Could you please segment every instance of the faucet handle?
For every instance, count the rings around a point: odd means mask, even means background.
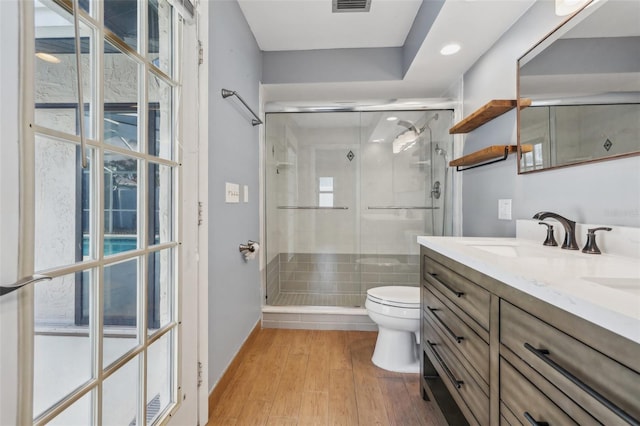
[[[553,225],[551,225],[545,222],[539,222],[539,225],[543,225],[547,226],[547,235],[543,245],[548,246],[557,246],[558,244],[554,238],[554,234]]]
[[[594,254],[602,254],[596,243],[596,237],[595,232],[602,230],[606,231],[610,231],[613,229],[609,227],[599,227],[593,228],[588,229],[587,234],[587,241],[582,251],[583,253]]]

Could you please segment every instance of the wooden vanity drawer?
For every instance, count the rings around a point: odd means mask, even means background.
[[[486,290],[440,263],[426,256],[423,256],[423,276],[426,281],[437,289],[481,325],[484,329],[489,330],[489,313],[490,293]]]
[[[625,418],[630,424],[640,424],[640,375],[639,371],[640,357],[637,364],[630,368],[614,360],[536,317],[501,299],[500,308],[500,342],[554,385],[603,424],[621,424]]]
[[[534,425],[538,422],[545,422],[550,426],[577,425],[577,423],[523,376],[508,362],[500,358],[500,383],[501,417],[510,419],[508,424]]]
[[[458,357],[447,344],[445,340],[434,327],[429,318],[425,318],[422,337],[424,350],[467,420],[470,424],[483,425],[489,425],[489,408],[488,385],[480,380],[477,373],[471,373],[465,366],[467,362]]]
[[[489,384],[489,344],[479,336],[473,329],[469,327],[465,321],[470,321],[470,319],[463,320],[446,305],[444,301],[445,297],[435,289],[431,291],[425,288],[423,292],[423,308],[431,323],[438,327],[441,332],[440,334],[445,336],[449,347],[467,360],[480,376],[485,383]],[[465,316],[464,312],[459,312],[459,315]]]

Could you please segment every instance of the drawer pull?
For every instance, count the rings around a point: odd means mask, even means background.
[[[458,297],[460,297],[464,295],[464,293],[456,290],[444,282],[438,279],[436,273],[429,273],[434,279],[448,290],[454,294]]]
[[[533,426],[549,426],[549,423],[547,422],[539,422],[534,419],[528,412],[524,412],[524,416],[527,421]]]
[[[453,374],[446,365],[441,357],[436,350],[434,346],[438,345],[427,340],[428,345],[430,346],[432,351],[438,362],[443,368],[445,372],[449,379],[456,388],[460,389],[464,381],[457,380]]]
[[[441,318],[437,316],[436,311],[438,311],[438,309],[427,306],[427,308],[432,314],[439,324],[441,324],[447,332],[452,338],[456,340],[457,343],[461,343],[461,342],[464,338],[460,336],[457,336]]]
[[[616,405],[564,368],[548,357],[550,351],[543,349],[538,349],[525,342],[524,347],[532,353],[575,385],[605,406],[630,425],[640,425],[640,421],[632,417],[622,409]]]

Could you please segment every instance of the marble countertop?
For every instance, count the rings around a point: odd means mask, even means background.
[[[484,274],[640,344],[640,258],[613,254],[591,255],[576,251],[544,246],[538,241],[522,238],[442,237],[418,236],[418,243],[443,255],[475,269]]]

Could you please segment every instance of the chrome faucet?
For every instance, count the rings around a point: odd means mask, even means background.
[[[563,225],[565,231],[565,235],[563,243],[561,247],[563,249],[576,250],[580,249],[579,248],[576,241],[575,234],[575,228],[576,222],[563,217],[555,213],[551,212],[539,212],[534,215],[532,219],[543,220],[549,218],[555,219]]]

